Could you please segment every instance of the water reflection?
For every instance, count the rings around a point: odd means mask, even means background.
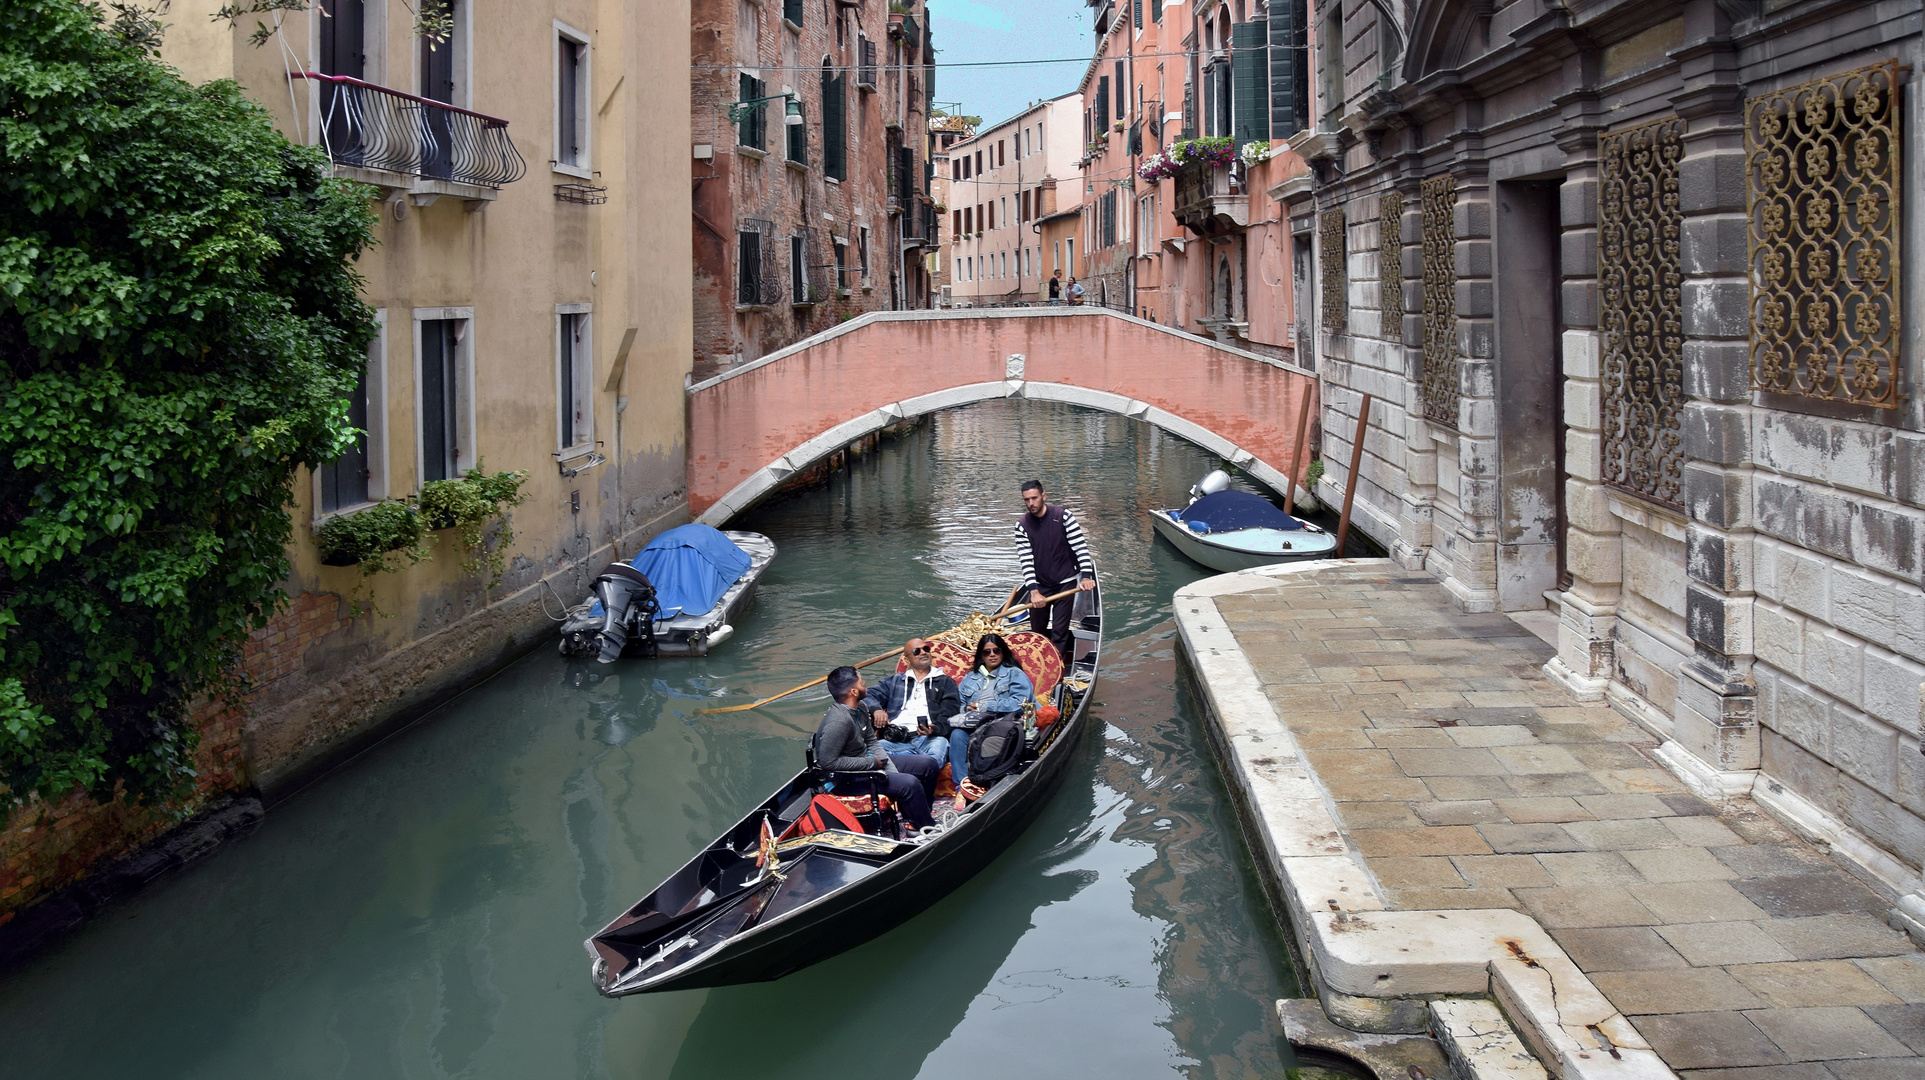
[[[24,969],[0,976],[0,1038],[6,1078],[121,1076],[247,1078],[804,1076],[835,1070],[866,1076],[979,1077],[988,1072],[1244,1077],[1281,1072],[1271,1000],[1296,991],[1190,706],[1178,688],[1167,605],[1170,592],[1204,572],[1153,540],[1143,508],[1175,502],[1216,460],[1128,420],[1040,403],[998,402],[945,414],[816,491],[765,506],[744,525],[771,534],[783,549],[733,640],[711,657],[574,667],[541,649],[274,812],[255,835],[158,884]],[[820,676],[831,660],[864,657],[993,605],[1008,592],[1017,483],[1034,474],[1080,513],[1106,577],[1110,635],[1094,723],[1059,794],[1005,856],[935,907],[862,947],[775,983],[607,1001],[592,994],[580,939],[646,892],[791,773],[826,701],[816,689],[753,712],[694,716],[705,703],[746,701]]]

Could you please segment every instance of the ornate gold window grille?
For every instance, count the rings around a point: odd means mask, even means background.
[[[1896,61],[1889,61],[1747,100],[1746,109],[1747,195],[1751,289],[1751,377],[1754,390],[1881,409],[1896,409],[1901,401],[1898,302],[1900,211],[1896,190],[1900,174]]]
[[[1668,506],[1681,508],[1683,358],[1681,238],[1683,219],[1679,204],[1679,163],[1683,153],[1684,122],[1674,117],[1606,134],[1600,141],[1600,201],[1598,269],[1602,339],[1601,401],[1604,483]]]
[[[1381,333],[1388,340],[1401,342],[1403,317],[1401,224],[1404,202],[1402,194],[1394,190],[1384,192],[1380,197],[1380,239],[1379,271],[1382,323]]]
[[[1421,219],[1423,322],[1422,385],[1425,418],[1454,429],[1458,426],[1460,391],[1456,334],[1454,244],[1454,211],[1456,196],[1455,177],[1447,174],[1424,180],[1421,186]]]
[[[1346,323],[1346,250],[1345,213],[1342,207],[1322,211],[1320,223],[1321,261],[1322,280],[1321,303],[1323,328],[1327,332],[1342,332]]]

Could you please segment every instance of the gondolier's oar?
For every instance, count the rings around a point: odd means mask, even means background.
[[[821,684],[827,681],[827,675],[771,696],[748,704],[695,710],[697,715],[744,711],[759,707],[773,701]],[[902,650],[898,647],[851,666],[859,669],[900,654]],[[1012,604],[989,618],[994,619],[1028,607],[1027,602],[1021,604]],[[1045,604],[1073,595],[1079,589],[1073,588],[1046,598]]]

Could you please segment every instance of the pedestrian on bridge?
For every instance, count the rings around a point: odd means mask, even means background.
[[[1047,297],[1052,305],[1060,302],[1063,284],[1061,277],[1061,269],[1054,270],[1048,284],[1048,290]]]
[[[1069,596],[1048,603],[1046,598],[1071,586],[1084,592],[1095,588],[1095,567],[1084,534],[1073,513],[1064,507],[1050,505],[1040,481],[1031,479],[1021,487],[1025,511],[1015,530],[1025,587],[1029,592],[1031,629],[1047,634],[1068,665],[1073,643],[1070,621],[1075,596]]]
[[[1068,291],[1069,303],[1073,306],[1080,306],[1083,302],[1085,290],[1073,275],[1069,280]]]

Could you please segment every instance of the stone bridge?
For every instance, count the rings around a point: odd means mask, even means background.
[[[1018,398],[1069,403],[1145,421],[1232,461],[1271,489],[1282,492],[1295,440],[1300,405],[1308,394],[1315,417],[1315,377],[1277,360],[1228,347],[1122,313],[1096,307],[869,313],[805,341],[688,387],[688,503],[697,520],[718,526],[778,488],[788,477],[865,435],[921,414],[991,399]],[[1295,478],[1301,487],[1311,448],[1307,444]]]

